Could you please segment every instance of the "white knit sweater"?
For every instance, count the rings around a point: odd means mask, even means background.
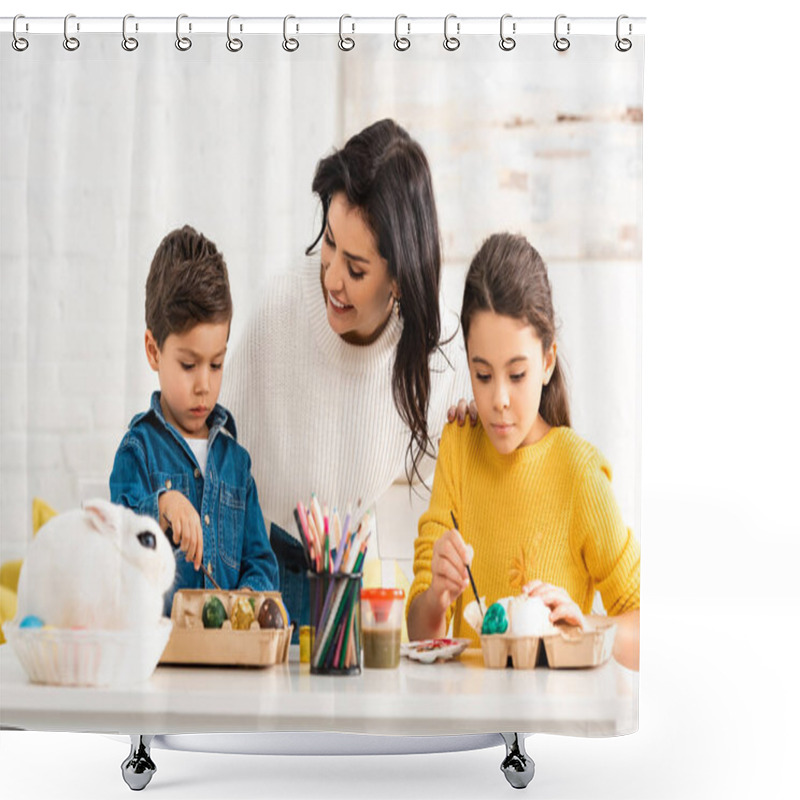
[[[361,501],[364,511],[405,471],[405,457],[411,434],[394,407],[391,380],[395,351],[403,323],[394,314],[377,340],[368,346],[349,345],[329,327],[320,281],[319,260],[307,259],[297,271],[276,277],[248,322],[225,367],[221,402],[234,413],[239,440],[249,452],[265,523],[275,522],[297,539],[293,511],[298,500],[308,502],[313,491],[321,503],[337,506],[343,520],[345,503]],[[429,432],[437,446],[448,408],[462,397],[471,397],[467,364],[457,315],[442,306],[442,340],[451,340],[431,357],[431,396],[428,413]],[[432,475],[433,463],[425,462],[425,473]]]

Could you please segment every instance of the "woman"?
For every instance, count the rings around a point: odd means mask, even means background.
[[[281,591],[291,617],[303,625],[309,618],[306,566],[292,515],[297,502],[315,492],[321,501],[342,507],[349,501],[365,510],[404,472],[409,479],[426,477],[432,472],[434,447],[452,402],[466,393],[469,379],[456,315],[439,307],[441,248],[430,170],[422,148],[394,120],[376,122],[351,138],[344,147],[319,162],[312,185],[322,204],[323,218],[319,235],[306,251],[308,257],[320,243],[319,259],[307,260],[298,271],[277,278],[248,323],[226,369],[226,404],[231,408],[240,428],[240,439],[253,458],[252,469],[265,519],[271,523],[270,539],[279,563]]]

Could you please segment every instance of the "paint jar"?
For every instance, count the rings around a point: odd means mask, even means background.
[[[405,592],[398,588],[373,588],[362,590],[361,595],[362,628],[364,645],[364,667],[369,668],[398,668],[400,659],[400,648]]]
[[[311,651],[310,670],[312,674],[348,675],[361,674],[361,636],[360,597],[362,573],[309,573],[311,638]]]
[[[299,657],[300,663],[310,663],[311,649],[311,628],[307,625],[299,627]]]

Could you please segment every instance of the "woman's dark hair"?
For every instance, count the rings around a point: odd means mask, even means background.
[[[461,325],[466,343],[472,318],[477,311],[488,311],[527,322],[533,327],[542,343],[543,351],[547,351],[554,341],[556,329],[550,284],[545,264],[540,255],[524,236],[500,233],[491,236],[485,241],[471,262],[466,278],[461,315]],[[555,368],[548,383],[543,387],[539,410],[543,419],[551,426],[571,426],[567,386],[557,358]]]
[[[182,334],[199,323],[216,323],[231,322],[233,307],[225,260],[214,243],[188,224],[174,230],[164,237],[154,255],[146,282],[145,321],[160,349],[169,334]]]
[[[431,388],[428,357],[439,346],[440,330],[439,295],[441,263],[441,251],[437,215],[429,166],[422,148],[394,120],[384,119],[371,125],[349,139],[344,147],[318,162],[312,185],[322,204],[323,217],[319,234],[305,252],[309,255],[323,236],[332,197],[341,191],[349,204],[361,210],[376,239],[379,254],[387,263],[390,277],[398,283],[403,326],[394,361],[392,380],[393,399],[399,414],[411,431],[406,462],[406,473],[409,480],[415,475],[421,479],[419,464],[424,454],[434,452],[427,425],[427,413]]]

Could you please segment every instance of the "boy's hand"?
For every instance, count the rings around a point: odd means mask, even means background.
[[[201,522],[198,513],[187,498],[178,491],[173,490],[162,493],[159,497],[158,504],[162,527],[165,531],[171,527],[174,544],[180,544],[180,549],[184,552],[186,561],[194,563],[195,571],[199,569],[203,555],[203,538]]]
[[[477,424],[478,418],[477,406],[474,400],[468,401],[462,397],[458,402],[457,406],[451,406],[448,410],[447,415],[447,419],[449,423],[455,420],[459,426],[463,426],[465,422],[467,411],[469,412],[470,422],[473,427]]]
[[[585,628],[585,620],[580,608],[572,599],[566,590],[535,579],[524,586],[522,591],[527,595],[540,598],[551,610],[550,619],[551,623],[563,621],[581,628]]]
[[[466,544],[458,531],[451,529],[444,532],[434,544],[431,563],[432,579],[429,591],[439,606],[441,612],[445,613],[449,607],[469,585],[469,579],[465,564],[471,565],[474,553],[472,547]]]

